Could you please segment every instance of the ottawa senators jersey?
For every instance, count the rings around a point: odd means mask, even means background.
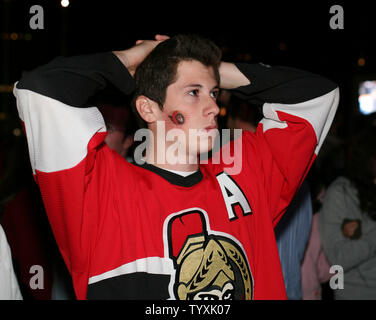
[[[33,174],[41,192],[50,223],[65,262],[72,276],[77,299],[177,299],[181,300],[254,299],[286,299],[286,295],[276,242],[273,230],[306,175],[322,144],[335,114],[339,97],[338,89],[331,81],[310,73],[290,68],[243,64],[236,65],[252,82],[249,86],[238,88],[233,92],[246,100],[261,103],[264,116],[255,133],[244,132],[240,137],[222,147],[206,164],[201,164],[198,171],[186,177],[181,176],[146,163],[140,164],[129,163],[104,143],[106,130],[103,118],[98,109],[87,105],[88,98],[109,81],[128,95],[133,91],[133,80],[126,69],[112,53],[102,53],[97,55],[55,59],[50,63],[24,75],[14,88],[19,114],[26,132]],[[241,164],[241,171],[233,174],[227,161],[213,161],[230,150],[242,150],[234,154],[234,160]]]

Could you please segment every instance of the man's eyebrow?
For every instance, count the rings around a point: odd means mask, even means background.
[[[188,88],[195,87],[201,88],[204,87],[200,84],[189,84],[185,86],[184,87],[184,88]]]
[[[203,85],[199,84],[190,84],[183,87],[185,88],[183,89],[188,88],[203,88]],[[210,90],[219,89],[219,85],[217,84]]]

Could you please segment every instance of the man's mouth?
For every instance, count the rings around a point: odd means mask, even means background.
[[[206,131],[209,131],[213,129],[218,129],[218,125],[216,124],[214,124],[205,128]]]

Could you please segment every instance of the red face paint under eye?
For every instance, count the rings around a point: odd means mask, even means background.
[[[185,120],[183,115],[177,111],[174,111],[172,115],[170,116],[169,117],[174,124],[176,125],[180,125],[184,124]]]

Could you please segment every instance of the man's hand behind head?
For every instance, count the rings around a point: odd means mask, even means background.
[[[120,51],[113,51],[114,55],[115,54],[128,70],[132,76],[133,76],[138,66],[157,45],[163,41],[164,41],[170,38],[165,35],[161,35],[157,34],[155,37],[155,40],[137,40],[134,46],[128,49]]]

